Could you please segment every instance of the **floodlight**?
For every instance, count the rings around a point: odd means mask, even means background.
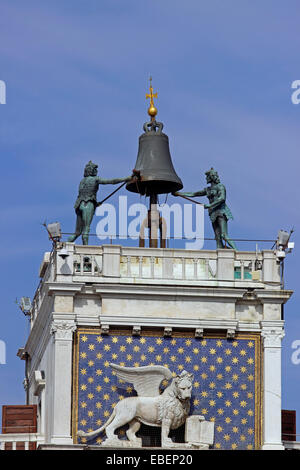
[[[277,245],[284,248],[286,247],[290,237],[290,233],[287,233],[289,232],[283,230],[279,230],[277,238]]]
[[[31,301],[29,297],[22,297],[20,300],[20,307],[23,312],[28,312],[30,311],[32,306]]]
[[[51,239],[58,240],[61,238],[61,227],[59,222],[55,222],[47,225],[47,230]]]

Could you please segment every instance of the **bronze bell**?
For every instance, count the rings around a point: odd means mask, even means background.
[[[183,185],[181,180],[176,173],[172,163],[169,147],[169,140],[167,135],[162,132],[163,124],[154,120],[144,124],[144,132],[139,138],[139,144],[137,160],[134,169],[140,172],[140,180],[127,183],[126,190],[148,196],[155,194],[159,194],[175,192],[182,189]]]

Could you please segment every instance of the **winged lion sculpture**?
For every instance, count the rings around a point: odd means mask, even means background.
[[[93,438],[105,430],[108,439],[101,445],[123,445],[132,447],[135,446],[141,447],[142,443],[140,439],[136,435],[142,423],[152,426],[161,427],[161,441],[162,447],[172,447],[174,442],[168,437],[171,429],[176,429],[184,423],[189,413],[192,388],[192,383],[194,378],[193,374],[183,371],[174,378],[171,372],[168,368],[162,366],[124,367],[111,363],[110,365],[119,379],[132,383],[139,396],[128,397],[118,402],[115,407],[112,414],[103,426],[91,432],[86,433],[79,430],[77,434],[81,437]],[[125,424],[129,424],[129,428],[126,433],[129,441],[121,441],[114,431]],[[172,380],[168,387],[160,394],[159,387],[163,379]]]

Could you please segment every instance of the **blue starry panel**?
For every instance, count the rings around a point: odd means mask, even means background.
[[[133,337],[130,331],[113,331],[108,335],[102,335],[98,329],[79,329],[76,333],[74,348],[73,373],[73,434],[76,442],[94,444],[101,443],[105,438],[104,432],[92,440],[76,439],[78,429],[89,432],[100,427],[106,422],[118,401],[126,397],[137,395],[132,385],[117,378],[109,364],[114,363],[128,367],[137,367],[149,365],[162,365],[169,368],[175,376],[185,370],[194,374],[194,380],[190,414],[205,416],[205,419],[215,423],[215,436],[213,449],[254,449],[260,446],[261,416],[260,335],[239,334],[234,340],[229,340],[222,336],[208,336],[198,340],[190,333],[174,333],[171,338],[164,338],[161,332],[148,332]],[[126,439],[125,428],[121,428],[118,432],[120,438]],[[162,390],[169,384],[165,380],[162,384]]]

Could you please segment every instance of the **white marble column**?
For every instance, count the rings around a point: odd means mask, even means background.
[[[262,331],[263,343],[263,358],[264,370],[263,374],[264,378],[263,397],[263,450],[284,450],[281,435],[281,344],[284,333],[282,326],[277,325],[273,326],[269,325],[263,325]]]
[[[52,421],[51,444],[73,444],[71,433],[72,376],[72,347],[73,333],[76,329],[76,325],[74,321],[70,320],[53,320],[51,327],[51,332],[54,336],[53,367],[53,384]]]

